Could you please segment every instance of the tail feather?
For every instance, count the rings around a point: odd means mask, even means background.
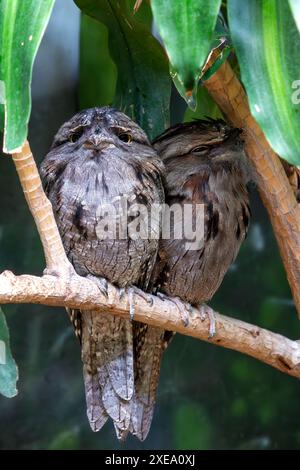
[[[106,371],[103,372],[101,369],[98,369],[98,378],[103,379],[104,375],[107,377],[106,382],[101,388],[103,405],[107,413],[117,425],[123,429],[127,429],[129,425],[131,413],[131,400],[123,400],[115,391],[112,385],[108,375]]]
[[[109,417],[104,407],[102,402],[100,388],[97,376],[93,375],[88,372],[88,368],[84,364],[83,372],[84,378],[86,399],[87,405],[87,415],[92,429],[95,433],[100,430],[106,422]]]
[[[82,315],[82,358],[84,366],[84,375],[88,416],[92,430],[99,430],[110,416],[121,433],[129,427],[131,412],[131,399],[133,394],[134,384],[133,363],[132,322],[114,317],[109,314],[88,311],[84,311]]]
[[[111,315],[107,315],[99,314],[97,321],[97,329],[102,332],[103,342],[99,345],[101,348],[101,353],[105,359],[105,363],[110,381],[117,395],[124,400],[130,400],[133,394],[134,387],[133,358],[133,335],[131,322]]]
[[[82,356],[88,419],[93,431],[99,431],[110,416],[113,421],[118,440],[125,440],[129,431],[142,441],[147,437],[152,421],[160,370],[161,361],[164,350],[172,337],[173,333],[134,321],[124,320],[112,315],[90,311],[69,311],[71,318],[76,328],[76,332],[82,344]]]
[[[136,322],[134,322],[134,339],[135,361],[135,391],[133,400],[131,420],[129,428],[130,432],[141,440],[146,438],[150,428],[153,416],[156,394],[159,378],[160,368],[162,356],[165,346],[164,338],[165,334],[164,330],[156,328]]]
[[[139,398],[137,393],[137,395],[134,399],[131,419],[129,427],[129,431],[139,439],[144,442],[149,432],[153,417],[154,409],[155,402],[151,403],[147,405]]]
[[[115,421],[114,424],[116,435],[119,441],[120,441],[124,442],[126,439],[128,435],[129,431],[129,424],[127,429],[123,429],[125,428],[121,426],[117,423]]]

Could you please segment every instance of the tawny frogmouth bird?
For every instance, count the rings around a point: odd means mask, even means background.
[[[78,113],[61,127],[55,137],[50,151],[41,165],[41,174],[45,190],[52,204],[55,216],[67,255],[79,275],[90,276],[97,281],[100,288],[105,290],[104,278],[120,288],[134,286],[147,290],[157,253],[159,233],[154,236],[150,232],[146,238],[121,238],[121,220],[124,215],[120,202],[120,197],[128,198],[128,206],[139,203],[148,209],[154,204],[161,204],[164,200],[164,192],[161,178],[163,165],[150,144],[146,135],[141,128],[124,114],[111,107],[89,109]],[[97,432],[110,416],[113,420],[118,438],[124,439],[129,431],[141,439],[146,437],[151,423],[164,331],[108,314],[90,311],[71,311],[71,318],[82,345],[82,356],[88,418],[92,429]],[[114,219],[117,236],[99,237],[99,221],[107,205],[113,205],[116,211]],[[159,225],[152,229],[159,231]]]
[[[211,298],[219,287],[229,267],[235,259],[248,230],[250,212],[247,188],[248,171],[239,135],[241,131],[232,128],[220,120],[199,120],[190,123],[180,124],[170,128],[154,140],[153,145],[165,164],[166,172],[165,195],[168,206],[175,204],[182,208],[186,205],[204,204],[204,238],[198,249],[189,249],[189,242],[188,238],[174,239],[171,222],[171,237],[160,241],[159,251],[153,278],[157,289],[168,296],[177,297],[190,304],[200,307]],[[214,328],[212,323],[212,333]]]

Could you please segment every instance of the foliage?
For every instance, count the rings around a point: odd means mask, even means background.
[[[170,73],[178,90],[193,110],[196,108],[196,102],[197,86],[201,72],[202,67],[209,52],[220,6],[221,0],[186,0],[175,2],[172,0],[152,0],[151,5],[155,21],[164,43],[170,62]]]
[[[79,99],[80,107],[114,104],[133,116],[153,137],[181,114],[185,121],[207,116],[218,117],[221,112],[198,81],[202,66],[211,44],[219,2],[178,2],[151,0],[154,15],[173,68],[184,85],[183,94],[190,90],[197,94],[197,110],[193,111],[174,93],[170,109],[170,78],[168,72],[168,59],[152,30],[152,14],[148,2],[144,1],[138,14],[132,15],[134,0],[76,0],[84,12],[81,18],[80,77]],[[157,409],[149,438],[143,445],[131,439],[121,448],[244,448],[300,448],[300,412],[296,405],[300,386],[295,380],[249,358],[177,335],[164,359]],[[79,349],[68,321],[62,311],[56,315],[44,306],[10,306],[6,307],[15,354],[22,371],[20,386],[22,393],[12,401],[0,399],[0,448],[118,448],[111,428],[107,425],[98,435],[91,434],[86,418]],[[232,38],[233,51],[236,55],[253,113],[262,126],[271,145],[287,160],[299,164],[298,140],[299,110],[291,101],[291,82],[298,79],[299,67],[299,2],[275,0],[228,0],[230,31],[225,27],[220,33]],[[226,277],[212,304],[216,309],[293,337],[299,336],[299,326],[285,275],[266,214],[252,187],[252,228],[238,259]],[[3,100],[6,105],[5,149],[10,150],[21,146],[26,136],[31,103],[29,94],[33,61],[50,14],[53,0],[0,0],[0,38],[0,120]],[[17,191],[15,174],[8,159],[0,159],[1,211],[0,235],[1,239],[0,262],[2,271],[8,267],[18,272],[42,272],[43,258],[37,234],[29,214],[24,209],[23,196]],[[47,151],[47,143],[52,138],[46,116],[51,115],[53,103],[46,97],[41,108],[44,113],[36,114],[31,139],[32,147],[41,148],[38,158]],[[9,352],[9,369],[0,369],[0,391],[7,396],[14,396],[17,370]],[[186,4],[197,6],[202,23],[196,23],[189,9],[187,15],[179,14],[178,28],[173,26],[177,5]],[[8,344],[8,330],[0,313],[0,338]],[[56,129],[66,117],[58,112],[55,123]],[[228,5],[222,1],[222,12],[226,22]],[[208,22],[204,22],[209,8],[215,9]],[[163,8],[172,8],[170,15],[162,16]],[[49,63],[48,67],[60,67],[60,64]],[[262,112],[257,113],[256,104]]]
[[[80,70],[79,93],[79,105],[80,109],[85,109],[96,106],[112,105],[114,99],[117,77],[117,70],[115,65],[110,56],[108,45],[108,33],[106,27],[99,22],[82,13],[80,31]]]
[[[83,12],[105,25],[109,32],[109,46],[112,57],[117,67],[118,73],[116,92],[113,102],[114,106],[120,109],[140,124],[152,139],[169,125],[170,82],[166,58],[160,45],[147,28],[127,13],[126,5],[116,0],[76,0],[76,4],[81,8]],[[95,63],[90,68],[90,73],[97,67],[99,50],[94,47]],[[106,77],[106,69],[104,72]]]
[[[22,146],[26,138],[31,107],[31,95],[30,91],[33,62],[53,7],[54,0],[0,0],[0,65],[1,95],[0,104],[4,104],[5,114],[4,152],[11,153]],[[1,122],[3,123],[3,108]]]
[[[273,148],[279,155],[295,165],[300,165],[299,142],[300,112],[300,78],[299,74],[300,66],[300,35],[290,10],[288,2],[280,0],[255,0],[244,2],[237,0],[229,0],[229,21],[231,34],[240,65],[242,79],[248,94],[252,114],[260,125]],[[298,13],[300,8],[300,4],[298,1]]]
[[[18,370],[15,362],[12,356],[10,348],[9,334],[7,325],[4,314],[0,307],[0,393],[8,398],[12,398],[17,394],[16,383],[18,379]]]
[[[219,0],[203,1],[196,0],[177,2],[170,0],[152,0],[151,6],[155,22],[167,53],[171,75],[177,88],[192,109],[196,111],[197,95],[201,102],[196,114],[204,115],[200,107],[207,108],[207,100],[203,91],[197,92],[202,68],[216,37],[232,38],[232,44],[238,58],[252,113],[261,126],[274,150],[291,163],[300,165],[298,132],[300,121],[299,103],[300,99],[300,80],[298,76],[300,65],[298,52],[300,44],[299,27],[300,5],[297,0],[286,2],[279,0],[257,0],[249,1],[230,0],[226,3]],[[152,139],[169,124],[170,80],[167,72],[168,60],[159,43],[152,34],[150,6],[144,1],[137,15],[133,15],[133,1],[101,0],[74,0],[83,12],[81,27],[80,106],[87,106],[112,104],[128,114],[139,123]],[[0,38],[2,37],[0,52],[0,122],[3,126],[3,102],[6,110],[4,141],[5,152],[21,147],[26,137],[30,112],[30,89],[32,66],[43,33],[50,15],[54,0],[25,0],[21,2],[1,0]],[[229,14],[230,28],[226,26],[227,10]]]

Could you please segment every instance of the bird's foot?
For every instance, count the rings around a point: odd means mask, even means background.
[[[183,302],[179,297],[169,297],[164,294],[158,291],[156,295],[162,300],[165,301],[169,301],[176,305],[177,308],[184,326],[187,327],[189,324],[189,319],[192,312],[192,306],[188,303]]]
[[[136,287],[132,288],[135,290],[136,295],[137,295],[147,302],[150,307],[152,307],[154,302],[153,297],[152,295],[147,293],[140,289]]]
[[[120,301],[123,300],[127,290],[129,295],[131,289],[134,293],[135,294],[142,298],[151,306],[153,305],[153,299],[152,295],[148,294],[134,286],[127,289],[123,288],[121,288],[119,290],[119,299]]]
[[[136,296],[138,296],[142,298],[151,306],[153,305],[153,299],[151,295],[146,293],[140,289],[134,286],[130,287],[126,288],[128,289],[120,289],[120,293],[119,295],[120,301],[124,296],[126,291],[128,292],[129,308],[130,317],[131,321],[134,320],[135,310],[135,300]]]
[[[216,321],[215,314],[212,308],[205,304],[201,304],[200,306],[199,304],[200,317],[202,321],[203,321],[208,318],[209,320],[209,336],[208,338],[210,339],[214,337],[216,333]]]
[[[129,287],[131,288],[128,288],[128,294],[129,306],[129,310],[130,320],[132,321],[134,320],[135,310],[135,291],[133,287]]]
[[[90,274],[89,273],[86,277],[90,280],[94,282],[97,286],[103,296],[104,295],[107,299],[108,297],[108,281],[104,278],[94,276]]]
[[[119,288],[118,291],[119,297],[119,301],[122,301],[124,298],[126,291],[126,289],[124,288]]]

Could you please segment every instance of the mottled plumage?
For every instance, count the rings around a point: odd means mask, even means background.
[[[100,240],[96,230],[99,217],[104,214],[101,208],[106,204],[113,204],[117,210],[115,219],[117,231],[120,227],[120,196],[127,195],[130,203],[140,202],[149,209],[153,203],[163,203],[164,195],[161,178],[163,166],[141,128],[122,113],[110,108],[92,108],[79,113],[62,126],[55,137],[52,147],[41,166],[41,173],[45,190],[51,202],[67,255],[78,273],[83,276],[91,276],[99,282],[99,288],[105,289],[104,278],[122,288],[134,286],[147,290],[157,253],[158,238],[116,239],[112,237]],[[140,438],[145,438],[150,426],[154,399],[139,393],[141,389],[150,389],[153,396],[152,383],[156,381],[157,372],[150,369],[157,343],[163,342],[163,331],[104,313],[71,311],[71,317],[76,331],[81,340],[88,417],[93,430],[98,431],[110,416],[113,420],[118,438],[124,438],[129,430]],[[139,341],[147,345],[140,355]]]
[[[250,215],[248,195],[246,187],[247,177],[239,130],[231,128],[222,121],[208,120],[176,125],[155,139],[153,145],[163,160],[166,168],[166,203],[170,205],[175,204],[182,206],[186,204],[204,204],[204,242],[198,250],[187,250],[186,239],[178,239],[161,240],[155,271],[154,281],[158,289],[167,296],[179,297],[183,300],[196,306],[210,300],[220,285],[227,270],[236,257],[247,232]]]
[[[164,162],[166,171],[165,188],[166,204],[170,207],[174,204],[181,206],[188,204],[204,204],[204,242],[201,248],[196,250],[187,250],[187,243],[191,241],[185,238],[174,239],[174,219],[170,218],[171,238],[160,240],[158,256],[150,281],[151,289],[162,293],[174,298],[178,297],[185,302],[198,306],[211,299],[221,283],[230,265],[234,260],[246,235],[249,223],[250,213],[246,182],[248,178],[239,130],[230,128],[222,121],[209,120],[177,125],[169,129],[154,140],[153,145]],[[142,334],[135,349],[139,354],[139,370],[149,375],[149,379],[136,377],[135,407],[134,420],[137,428],[144,429],[137,420],[141,413],[149,417],[144,422],[151,422],[156,387],[158,382],[161,358],[174,333],[167,331],[158,336],[154,329]],[[153,355],[150,361],[147,352],[149,348],[148,342],[152,345]]]

